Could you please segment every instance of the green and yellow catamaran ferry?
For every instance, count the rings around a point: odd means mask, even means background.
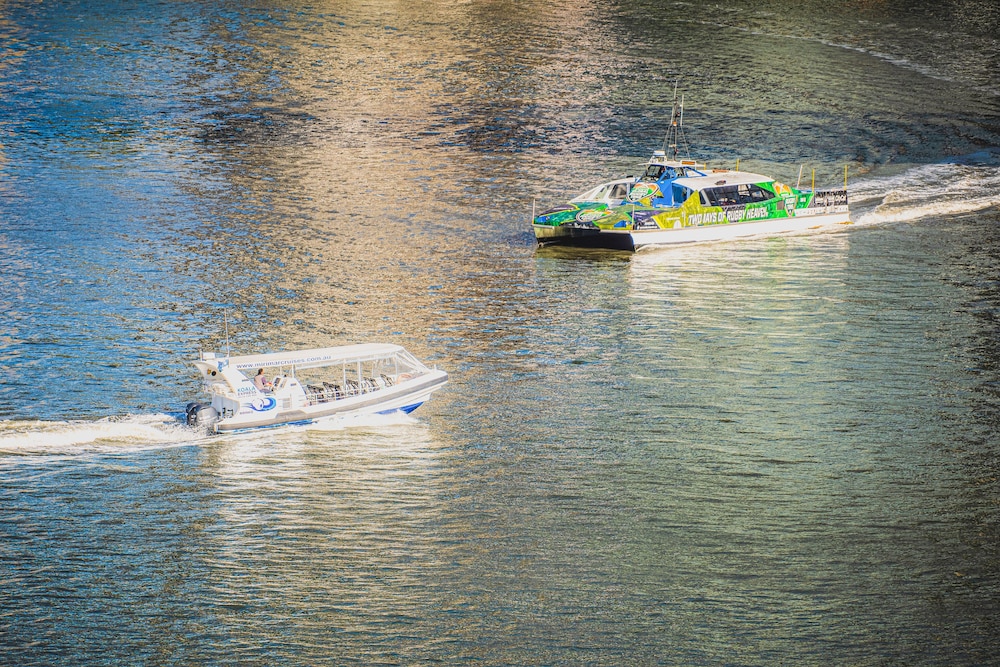
[[[799,190],[762,175],[736,170],[708,169],[692,160],[667,159],[666,149],[654,152],[642,176],[636,179],[620,179],[597,186],[566,204],[533,216],[533,229],[539,245],[557,245],[635,251],[645,247],[727,240],[758,236],[766,236],[850,223],[846,179],[844,189],[826,190]],[[666,148],[672,136],[674,141],[669,145],[676,151],[682,106],[675,102]]]

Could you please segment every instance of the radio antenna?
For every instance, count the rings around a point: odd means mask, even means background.
[[[686,141],[683,136],[683,97],[678,98],[678,94],[679,78],[675,83],[674,97],[669,127],[663,143],[663,153],[673,159],[677,159],[679,152],[679,145],[682,141],[688,151]]]
[[[226,345],[226,351],[227,364],[229,360],[231,355],[230,348],[230,344],[228,326],[228,310],[224,308],[224,325]]]

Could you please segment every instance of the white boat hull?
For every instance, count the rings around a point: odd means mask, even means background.
[[[424,403],[435,390],[447,383],[447,374],[443,371],[433,371],[426,376],[391,387],[360,395],[291,409],[283,409],[278,406],[271,410],[253,414],[240,414],[221,420],[212,426],[216,433],[235,433],[263,429],[324,423],[350,419],[366,415],[399,412],[409,413]]]
[[[770,236],[792,232],[800,232],[832,225],[850,223],[849,214],[845,207],[843,211],[806,215],[802,214],[770,220],[700,226],[666,230],[636,230],[631,232],[633,248],[637,250],[644,247],[651,246],[733,240],[758,236]]]

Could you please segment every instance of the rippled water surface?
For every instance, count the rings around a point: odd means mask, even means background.
[[[991,2],[896,3],[466,2],[42,3],[13,0],[0,10],[0,665],[254,665],[381,664],[1000,665],[1000,328],[1000,11]],[[828,187],[849,180],[854,225],[802,235],[626,254],[537,249],[529,227],[532,205],[553,205],[602,180],[635,172],[663,140],[675,85],[685,98],[685,136],[695,158]],[[251,352],[374,340],[396,342],[451,373],[450,384],[417,412],[316,429],[225,438],[206,438],[180,424],[179,413],[200,391],[189,360],[226,344]]]

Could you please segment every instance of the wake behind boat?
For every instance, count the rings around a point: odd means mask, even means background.
[[[305,350],[241,356],[224,356],[209,352],[201,354],[194,364],[202,376],[205,392],[211,396],[211,403],[190,403],[186,408],[187,424],[194,426],[204,426],[217,433],[231,433],[267,428],[302,425],[367,415],[397,412],[411,413],[447,382],[448,376],[445,371],[427,367],[402,347],[391,344],[359,344]]]
[[[829,225],[850,223],[846,179],[844,189],[818,191],[793,188],[764,175],[727,169],[708,169],[694,161],[676,159],[684,105],[676,101],[676,93],[670,129],[663,150],[655,151],[642,176],[637,179],[621,179],[600,185],[573,199],[567,204],[533,216],[533,230],[539,245],[557,245],[635,251],[643,247],[723,240],[800,231]],[[667,157],[667,147],[673,148],[673,160]]]

